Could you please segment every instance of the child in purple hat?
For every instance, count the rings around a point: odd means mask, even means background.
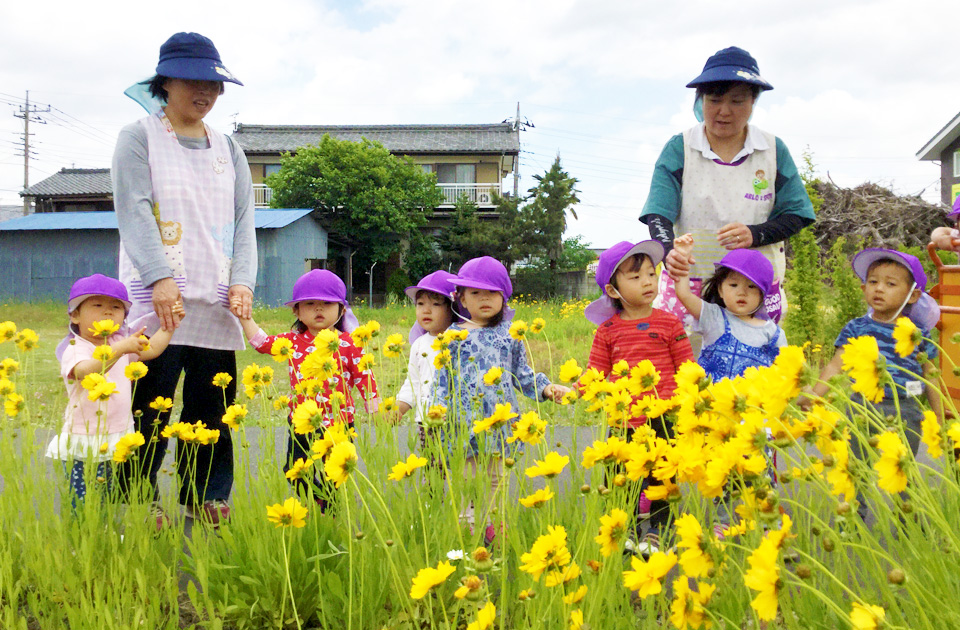
[[[503,459],[523,447],[517,442],[508,440],[511,436],[511,423],[506,421],[479,434],[473,430],[474,423],[494,415],[498,404],[509,404],[514,414],[521,411],[516,391],[538,401],[550,399],[558,403],[569,388],[551,383],[545,374],[534,372],[527,361],[525,344],[509,334],[513,311],[506,306],[512,292],[512,284],[504,264],[488,256],[468,260],[450,282],[456,287],[455,297],[461,321],[451,325],[449,330],[467,332],[466,339],[453,341],[438,358],[438,368],[431,395],[431,403],[445,406],[451,419],[439,434],[439,439],[451,451],[464,457],[464,474],[470,479],[485,476],[489,481],[491,491],[484,515],[488,516],[502,479]],[[502,380],[488,380],[483,377],[494,367],[502,370]],[[474,516],[472,507],[464,510],[461,518],[472,527]],[[484,537],[489,544],[495,534],[494,526],[488,525]]]
[[[371,368],[362,365],[363,350],[356,346],[349,332],[356,327],[357,321],[348,304],[345,283],[329,270],[315,269],[301,276],[294,285],[291,300],[287,302],[296,318],[290,332],[268,336],[252,318],[241,318],[240,323],[249,342],[259,353],[271,354],[280,362],[286,356],[292,393],[289,404],[290,412],[288,419],[291,423],[284,472],[288,473],[295,465],[311,461],[311,447],[314,441],[322,436],[324,429],[336,423],[344,423],[349,427],[353,427],[355,408],[351,390],[355,387],[363,399],[366,413],[375,413],[379,406],[377,387]],[[327,343],[337,345],[332,354],[337,363],[338,373],[323,381],[321,390],[311,397],[302,391],[301,382],[306,380],[300,369],[311,353],[330,354]],[[323,426],[303,434],[293,431],[293,411],[308,399],[315,401],[323,415]],[[323,509],[334,490],[328,483],[321,484],[314,474],[311,487],[300,477],[292,478],[290,483],[307,496],[312,495]]]
[[[456,276],[446,271],[438,270],[424,277],[415,285],[405,288],[405,294],[415,303],[417,323],[411,328],[409,340],[411,344],[407,376],[396,397],[398,405],[397,422],[409,409],[415,409],[415,421],[421,429],[421,439],[423,443],[422,421],[425,414],[430,392],[435,375],[434,360],[440,351],[432,347],[438,335],[447,329],[454,321],[453,296],[456,288],[451,281]]]
[[[50,441],[45,456],[63,461],[67,472],[74,501],[82,500],[86,493],[87,481],[94,478],[106,479],[108,492],[112,485],[112,469],[108,464],[119,444],[129,442],[123,437],[133,433],[134,422],[131,410],[132,388],[131,377],[124,372],[133,362],[150,360],[160,355],[169,344],[173,331],[158,330],[149,340],[144,335],[146,325],[131,333],[124,324],[131,304],[125,286],[118,280],[99,274],[77,279],[73,285],[68,299],[69,329],[68,337],[58,350],[62,375],[68,396],[61,432]],[[100,380],[105,400],[92,395]],[[166,516],[157,511],[158,528],[167,522]],[[183,315],[182,304],[174,308],[174,314],[180,319]],[[105,351],[105,357],[96,356]]]
[[[724,378],[734,378],[742,375],[748,367],[770,366],[779,353],[779,349],[787,344],[785,332],[767,315],[765,301],[772,290],[774,279],[773,265],[761,251],[751,249],[735,249],[726,254],[715,266],[715,273],[703,284],[702,298],[691,291],[689,275],[678,276],[675,285],[677,297],[695,320],[695,329],[702,334],[702,347],[698,362],[715,383]],[[675,240],[675,247],[683,256],[690,256],[695,242],[691,234],[685,234]]]

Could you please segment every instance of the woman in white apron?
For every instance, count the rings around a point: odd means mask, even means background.
[[[236,389],[236,351],[245,347],[237,316],[249,317],[257,270],[253,198],[250,170],[242,150],[231,140],[202,122],[224,90],[224,81],[242,85],[223,65],[212,41],[196,33],[176,33],[163,44],[155,76],[126,90],[151,114],[121,130],[113,161],[112,177],[120,237],[120,275],[133,302],[132,316],[154,311],[165,329],[176,328],[167,352],[148,363],[149,373],[138,384],[133,404],[137,428],[147,440],[147,446],[130,475],[145,478],[156,502],[156,479],[168,442],[161,434],[169,421],[169,412],[160,414],[148,405],[158,396],[173,398],[180,375],[184,373],[182,421],[193,423],[202,420],[209,429],[221,429],[218,442],[207,445],[178,445],[179,502],[186,507],[187,515],[217,526],[230,515],[227,502],[233,483],[233,457],[230,430],[221,423],[225,401],[233,403]],[[234,377],[225,392],[213,384],[214,375],[223,372]],[[182,298],[186,318],[177,325],[170,310]],[[158,506],[154,511],[159,528],[168,520]],[[179,457],[186,448],[197,449],[196,457]],[[239,298],[234,314],[228,309],[231,297]]]
[[[675,295],[671,273],[690,273],[692,290],[699,295],[702,280],[712,276],[716,264],[727,251],[742,248],[757,248],[773,263],[775,273],[774,286],[766,298],[766,311],[776,323],[787,310],[782,283],[785,271],[784,241],[814,221],[814,211],[794,162],[782,140],[749,124],[754,105],[761,92],[774,88],[760,76],[756,60],[744,49],[729,47],[708,58],[702,73],[686,86],[697,89],[694,110],[700,124],[669,139],[656,164],[650,191],[640,218],[648,227],[651,237],[660,242],[667,252],[656,307],[676,314],[692,333],[694,322]],[[673,236],[691,232],[697,244],[696,256],[686,257],[673,250]],[[695,353],[699,353],[699,334],[690,336]]]

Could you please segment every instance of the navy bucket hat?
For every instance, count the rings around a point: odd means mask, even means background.
[[[725,81],[745,83],[758,86],[763,90],[772,90],[773,86],[760,76],[758,65],[753,56],[745,50],[735,46],[726,48],[717,52],[708,59],[700,75],[685,86],[689,88],[695,88],[701,84]]]
[[[157,74],[165,77],[189,80],[198,80],[228,82],[243,85],[223,64],[218,51],[210,39],[197,33],[180,32],[173,35],[161,46],[159,60],[156,70]]]

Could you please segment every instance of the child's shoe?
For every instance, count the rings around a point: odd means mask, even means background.
[[[187,516],[195,520],[199,520],[207,524],[216,529],[223,523],[229,521],[230,509],[225,500],[211,500],[205,502],[199,506],[186,506],[185,511]]]
[[[155,523],[156,530],[158,533],[172,525],[172,520],[157,502],[152,502],[148,510],[148,514],[146,520],[147,523]]]

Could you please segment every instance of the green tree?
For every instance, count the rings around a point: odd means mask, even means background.
[[[564,239],[562,255],[560,261],[560,271],[580,271],[586,269],[588,265],[597,259],[597,255],[590,249],[590,243],[583,242],[583,235],[578,235],[572,238]]]
[[[579,181],[563,170],[559,154],[549,170],[542,175],[533,175],[538,185],[528,190],[531,201],[520,210],[520,219],[526,232],[527,254],[539,254],[548,261],[548,268],[554,273],[558,272],[563,249],[563,234],[567,226],[567,212],[577,219],[573,206],[579,203],[576,186]]]
[[[524,238],[524,233],[519,228],[517,218],[517,204],[515,200],[503,197],[496,197],[496,217],[483,218],[476,205],[464,195],[456,201],[449,225],[436,238],[441,254],[441,266],[455,270],[467,260],[486,255],[496,258],[502,262],[509,268],[517,259],[518,249]]]
[[[358,142],[336,140],[327,135],[318,144],[300,147],[295,154],[282,155],[280,171],[266,178],[266,182],[273,190],[272,207],[311,208],[319,211],[327,229],[358,243],[354,266],[361,269],[369,268],[374,262],[384,262],[422,227],[442,199],[433,174],[426,173],[410,160],[394,156],[380,144],[364,139]]]

